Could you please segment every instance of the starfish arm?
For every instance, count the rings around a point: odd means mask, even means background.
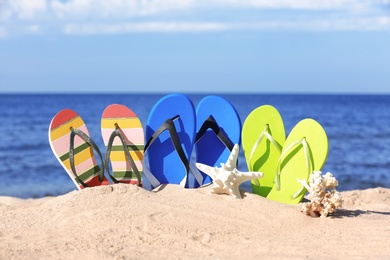
[[[221,180],[217,179],[213,181],[213,188],[221,188],[225,187],[225,185]]]
[[[241,194],[239,188],[242,183],[247,181],[257,179],[263,177],[263,173],[259,172],[242,172],[238,171],[236,167],[239,151],[239,146],[240,145],[236,144],[233,149],[226,163],[221,163],[221,168],[213,167],[200,163],[195,164],[197,168],[205,173],[210,176],[213,180],[213,185],[210,193],[223,194],[227,194],[236,198],[241,198]]]
[[[263,177],[263,173],[261,172],[243,172],[237,171],[236,174],[236,182],[238,186],[244,182],[251,180],[253,180],[258,179]]]
[[[197,163],[195,164],[197,168],[205,173],[210,176],[213,180],[213,182],[216,178],[217,177],[216,174],[217,171],[216,168],[200,163]]]
[[[214,185],[211,190],[210,192],[214,194],[230,194],[229,191],[230,190],[222,187],[223,186],[216,185],[218,186]]]
[[[239,145],[237,144],[235,144],[226,163],[225,164],[226,170],[230,170],[230,171],[235,169],[236,168],[239,152]]]
[[[232,182],[230,186],[229,184],[228,191],[229,189],[229,194],[235,198],[239,198],[239,199],[243,198],[241,196],[240,190],[239,190],[238,186],[233,183]]]

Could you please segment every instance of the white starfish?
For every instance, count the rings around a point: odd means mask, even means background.
[[[220,194],[227,194],[232,196],[236,198],[241,198],[239,187],[242,183],[249,180],[256,179],[263,177],[263,172],[242,172],[238,171],[236,167],[239,151],[239,145],[235,144],[228,159],[226,163],[222,163],[220,168],[216,167],[212,167],[201,163],[196,163],[197,168],[205,173],[210,176],[213,180],[213,184],[212,188],[211,193]]]

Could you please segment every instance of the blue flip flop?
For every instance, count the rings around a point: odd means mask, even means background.
[[[188,188],[194,187],[194,178],[192,174],[189,174],[189,163],[193,147],[195,135],[195,110],[191,101],[187,96],[180,94],[170,94],[162,98],[154,105],[148,117],[145,132],[145,152],[149,166],[145,176],[150,183],[152,189],[162,184],[180,184]]]
[[[241,130],[241,122],[238,113],[231,103],[222,97],[210,95],[203,98],[199,103],[196,109],[197,125],[197,133],[195,141],[196,157],[196,162],[212,166],[220,166],[220,163],[225,163],[229,156],[234,144],[240,144]],[[198,185],[203,185],[212,182],[212,180],[209,176],[202,172],[201,172],[203,179]]]

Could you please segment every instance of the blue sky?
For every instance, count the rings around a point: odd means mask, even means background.
[[[133,1],[117,0],[0,0],[0,92],[6,93],[43,92],[174,92],[301,93],[390,93],[390,0],[332,0],[322,1],[300,0],[291,1],[285,0],[197,0],[137,0]]]

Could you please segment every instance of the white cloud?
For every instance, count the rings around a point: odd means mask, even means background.
[[[242,27],[243,29],[248,28],[255,30],[272,30],[276,29],[283,30],[294,30],[317,31],[390,31],[390,17],[378,17],[376,18],[363,18],[357,19],[345,18],[331,19],[333,20],[325,19],[318,19],[314,21],[309,22],[305,20],[289,21],[281,21],[258,23],[246,26],[244,24]]]
[[[13,15],[17,19],[33,19],[43,15],[45,13],[47,6],[46,0],[9,0],[3,2],[0,6],[2,7],[0,11],[0,17],[6,18],[10,19]]]
[[[34,33],[46,31],[55,31],[68,34],[104,34],[146,32],[191,32],[245,29],[249,30],[276,30],[280,29],[295,30],[385,30],[390,31],[389,16],[388,9],[390,4],[390,0],[328,0],[324,1],[302,0],[162,0],[21,0],[0,0],[0,26],[4,27],[1,33],[4,36],[8,30],[14,33]],[[246,21],[242,20],[249,12],[252,16]],[[8,29],[12,23],[12,30]],[[271,14],[266,12],[272,10]],[[224,17],[223,22],[220,17]]]
[[[188,0],[166,0],[162,1],[150,0],[135,0],[131,1],[125,0],[73,0],[68,2],[54,1],[50,1],[50,8],[56,16],[61,18],[68,17],[76,18],[77,17],[81,18],[85,16],[99,18],[127,18],[143,16],[151,16],[170,11],[178,11],[187,10],[194,7],[196,5],[196,1]]]
[[[36,24],[31,24],[33,25],[29,25],[27,28],[27,30],[31,33],[40,33],[41,31],[41,26],[40,26]]]
[[[302,0],[208,0],[111,0],[32,0],[3,0],[5,7],[0,9],[0,13],[12,13],[20,19],[26,19],[39,18],[42,16],[52,16],[63,19],[66,18],[84,18],[85,16],[94,17],[120,17],[151,16],[166,12],[171,12],[195,9],[199,8],[222,9],[239,7],[244,8],[269,9],[316,10],[325,10],[341,8],[353,8],[359,6],[367,6],[380,0],[328,0],[324,1]],[[379,2],[384,2],[387,0],[383,0]]]
[[[218,31],[225,30],[229,29],[228,25],[224,24],[214,23],[179,23],[171,22],[163,23],[149,22],[147,23],[129,23],[107,24],[85,24],[81,25],[77,24],[69,24],[65,26],[64,31],[67,34],[85,34],[89,35],[94,34],[112,34],[125,33],[160,32],[195,32],[214,31]]]
[[[352,0],[328,0],[324,1],[302,0],[275,0],[277,1],[269,0],[225,0],[219,0],[218,2],[221,4],[226,4],[236,6],[251,7],[273,9],[291,9],[314,10],[321,10],[339,8],[343,7],[348,6],[357,2],[358,1]]]
[[[83,0],[61,1],[56,0],[58,1],[53,0],[55,1],[49,1],[49,7],[52,13],[57,17],[62,19],[65,18],[83,17],[87,15],[92,11],[93,11],[93,5],[92,1],[88,0]]]

